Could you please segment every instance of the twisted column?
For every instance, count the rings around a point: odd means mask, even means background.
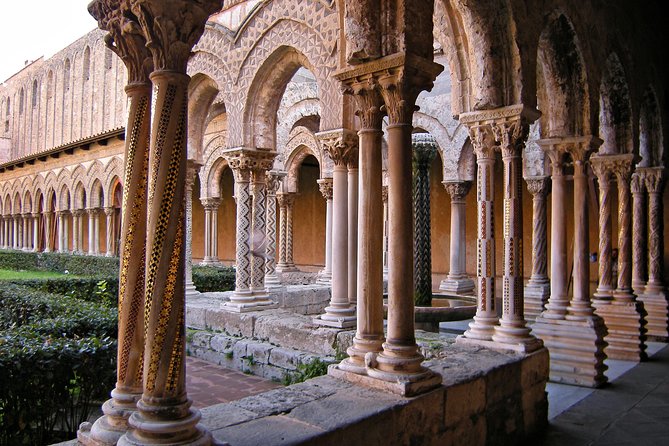
[[[503,300],[502,316],[500,320],[500,325],[494,328],[493,341],[509,344],[522,344],[527,349],[535,349],[542,346],[526,326],[524,315],[523,252],[522,195],[522,170],[521,155],[529,129],[529,122],[524,116],[523,106],[509,110],[518,112],[501,120],[497,120],[493,126],[493,132],[502,152],[502,159],[504,166],[504,229],[504,251]],[[532,116],[532,120],[539,116]]]
[[[474,124],[469,127],[470,138],[472,142],[477,161],[477,212],[478,216],[477,231],[477,310],[469,329],[463,334],[466,338],[482,340],[492,340],[493,330],[498,321],[495,305],[495,250],[494,227],[494,182],[495,144],[492,130],[489,125],[478,125]]]
[[[633,236],[632,247],[632,286],[634,294],[640,296],[644,291],[647,277],[647,209],[644,180],[640,172],[635,172],[631,178],[631,189],[633,201],[632,238]]]
[[[110,398],[102,406],[103,415],[92,426],[82,425],[78,433],[79,442],[86,445],[115,445],[128,428],[128,417],[137,410],[137,403],[141,397],[144,361],[144,318],[147,211],[147,191],[151,105],[151,86],[147,75],[152,65],[145,39],[139,31],[137,17],[125,6],[123,10],[111,8],[112,4],[104,0],[99,0],[89,5],[89,11],[98,21],[100,28],[109,32],[107,39],[109,47],[121,57],[128,71],[128,84],[125,89],[128,100],[128,115],[124,153],[124,167],[121,226],[118,309],[119,319],[118,330],[117,381]],[[89,209],[89,253],[98,252],[94,245],[94,226],[97,227],[97,210]]]
[[[414,301],[417,306],[430,306],[432,299],[431,237],[430,206],[430,166],[437,154],[438,147],[435,139],[431,135],[418,133],[412,136],[413,217],[414,229]]]
[[[143,364],[143,394],[137,405],[138,410],[129,417],[130,430],[119,440],[119,445],[162,444],[181,445],[190,444],[207,445],[212,444],[211,434],[198,424],[200,413],[192,408],[185,387],[185,247],[185,203],[187,112],[187,97],[190,78],[186,73],[187,62],[194,45],[201,35],[208,16],[222,7],[222,1],[206,0],[195,2],[176,0],[168,3],[156,0],[131,0],[131,11],[136,15],[153,57],[154,70],[150,77],[153,84],[153,105],[149,154],[146,247],[146,265],[144,317],[145,342]]]
[[[440,284],[440,289],[449,292],[457,294],[467,294],[474,291],[474,281],[466,275],[466,228],[465,217],[466,211],[465,202],[465,198],[471,187],[471,182],[467,181],[444,181],[443,184],[450,197],[451,204],[450,239],[449,260],[449,274]]]
[[[349,290],[348,283],[349,273],[348,242],[349,238],[348,229],[349,225],[348,210],[349,205],[348,194],[348,175],[347,166],[351,157],[355,156],[357,149],[355,139],[352,134],[335,130],[335,131],[319,133],[319,138],[324,150],[334,163],[332,184],[333,190],[332,243],[332,287],[330,304],[325,308],[325,312],[313,320],[317,324],[340,328],[353,327],[356,321],[355,310],[349,301]]]
[[[327,285],[331,284],[332,276],[332,219],[333,205],[332,201],[333,197],[333,182],[331,177],[317,180],[321,194],[326,201],[326,223],[325,258],[325,262],[324,269],[319,272],[318,278],[318,282]]]
[[[613,171],[616,177],[618,192],[618,246],[619,250],[618,261],[618,279],[617,288],[614,293],[614,297],[616,301],[628,303],[635,301],[635,297],[632,293],[632,235],[631,231],[632,215],[630,182],[631,178],[631,169],[632,157],[630,153],[623,158],[617,158]]]
[[[648,295],[654,294],[667,296],[662,278],[663,270],[663,211],[662,204],[663,176],[663,168],[651,168],[646,170],[645,183],[649,198],[648,203],[649,212],[648,221],[648,282],[645,289],[645,294]]]
[[[276,267],[277,271],[283,272],[289,270],[287,251],[288,249],[287,243],[289,227],[288,222],[288,211],[292,206],[295,194],[283,193],[277,194],[277,199],[280,209],[279,243],[279,262]]]
[[[592,156],[591,161],[592,169],[597,177],[599,185],[600,204],[599,213],[599,283],[596,291],[594,295],[594,299],[606,301],[611,299],[613,289],[612,284],[612,246],[611,239],[612,235],[611,224],[611,198],[610,194],[611,184],[611,173],[610,168],[605,161],[606,158],[602,156]]]
[[[218,211],[220,204],[220,198],[202,198],[201,202],[204,208],[205,214],[204,243],[204,256],[202,264],[205,265],[215,264],[219,262],[217,254],[217,239],[218,233],[217,229]]]
[[[277,287],[282,286],[276,271],[276,256],[277,248],[276,241],[277,235],[276,226],[276,215],[277,191],[283,178],[286,174],[285,172],[271,171],[267,175],[267,201],[266,210],[267,216],[266,233],[267,241],[265,271],[265,284],[269,287]]]
[[[547,273],[547,211],[546,198],[550,188],[549,177],[532,177],[526,179],[527,188],[532,196],[533,207],[532,248],[532,270],[530,278],[525,288],[525,317],[529,319],[535,319],[544,309],[550,295],[550,283]]]

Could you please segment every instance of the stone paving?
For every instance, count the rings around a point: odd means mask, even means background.
[[[282,386],[277,383],[258,377],[249,375],[222,367],[193,357],[188,357],[186,362],[187,372],[187,379],[186,386],[189,398],[193,399],[193,406],[199,409],[221,403],[232,401],[271,390]]]
[[[559,446],[563,445],[576,446],[621,446],[625,445],[642,446],[662,446],[669,445],[669,347],[665,345],[646,362],[641,363],[611,382],[607,387],[593,391],[583,399],[552,419],[545,436],[538,444],[544,446]],[[549,404],[552,399],[549,392]]]

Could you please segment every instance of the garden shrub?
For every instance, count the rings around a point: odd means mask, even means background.
[[[115,303],[118,293],[118,277],[110,277],[106,278],[96,277],[72,277],[62,276],[64,277],[39,279],[14,280],[13,283],[20,284],[44,292],[69,296],[88,301],[99,302],[105,299],[109,300]]]
[[[201,292],[226,291],[234,290],[235,286],[235,270],[231,267],[194,266],[192,272],[193,282],[197,290]]]
[[[0,385],[0,446],[47,444],[73,437],[80,423],[87,420],[93,410],[97,409],[101,400],[106,399],[115,381],[117,310],[108,302],[91,302],[71,297],[42,292],[22,285],[5,282],[0,284]]]
[[[82,276],[117,277],[119,273],[119,259],[116,257],[111,257],[76,255],[61,253],[37,253],[18,251],[10,251],[0,250],[0,269],[21,270],[40,270],[64,273],[66,270],[70,274]]]

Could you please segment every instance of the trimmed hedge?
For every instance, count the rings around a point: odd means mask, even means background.
[[[115,382],[117,310],[108,304],[86,301],[72,297],[41,292],[22,285],[5,282],[0,284],[0,385],[0,446],[46,444],[73,437],[80,423],[87,420],[91,413],[99,405],[91,403],[105,399]]]
[[[117,277],[119,273],[119,259],[116,257],[105,257],[95,256],[75,255],[60,253],[37,253],[18,251],[10,251],[0,250],[0,269],[19,270],[40,270],[58,272],[62,273],[67,271],[71,274],[83,276],[110,277]]]
[[[22,285],[30,288],[48,293],[64,295],[88,301],[99,302],[105,298],[116,303],[118,294],[118,277],[110,277],[106,278],[98,277],[72,277],[62,276],[64,277],[39,279],[19,279],[11,282]]]
[[[193,267],[192,272],[193,282],[197,290],[201,292],[217,292],[234,290],[235,286],[235,270],[231,267],[194,266]]]

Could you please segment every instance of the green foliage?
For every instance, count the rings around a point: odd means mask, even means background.
[[[298,365],[295,373],[288,373],[284,375],[282,383],[286,386],[306,381],[306,380],[327,374],[327,368],[331,363],[323,361],[318,358],[316,358],[307,363]]]
[[[216,291],[218,292],[234,290],[235,284],[235,272],[233,268],[228,267],[194,266],[192,272],[193,282],[197,290],[201,292],[211,292]]]
[[[3,282],[0,285],[0,385],[0,446],[10,445],[47,444],[74,436],[79,424],[87,419],[96,407],[93,403],[106,398],[115,381],[117,311],[110,303],[101,283],[99,290],[102,295],[97,303],[71,297],[42,292],[23,285]]]
[[[61,277],[41,279],[13,280],[13,283],[20,284],[30,288],[48,293],[63,295],[94,302],[116,302],[116,297],[118,294],[118,278],[114,277],[103,278],[97,277],[75,277],[61,276]]]
[[[72,275],[106,277],[117,277],[119,272],[119,259],[114,257],[73,255],[60,253],[37,253],[18,251],[6,251],[2,250],[0,253],[0,269],[19,270],[39,270],[63,273],[67,271]]]

